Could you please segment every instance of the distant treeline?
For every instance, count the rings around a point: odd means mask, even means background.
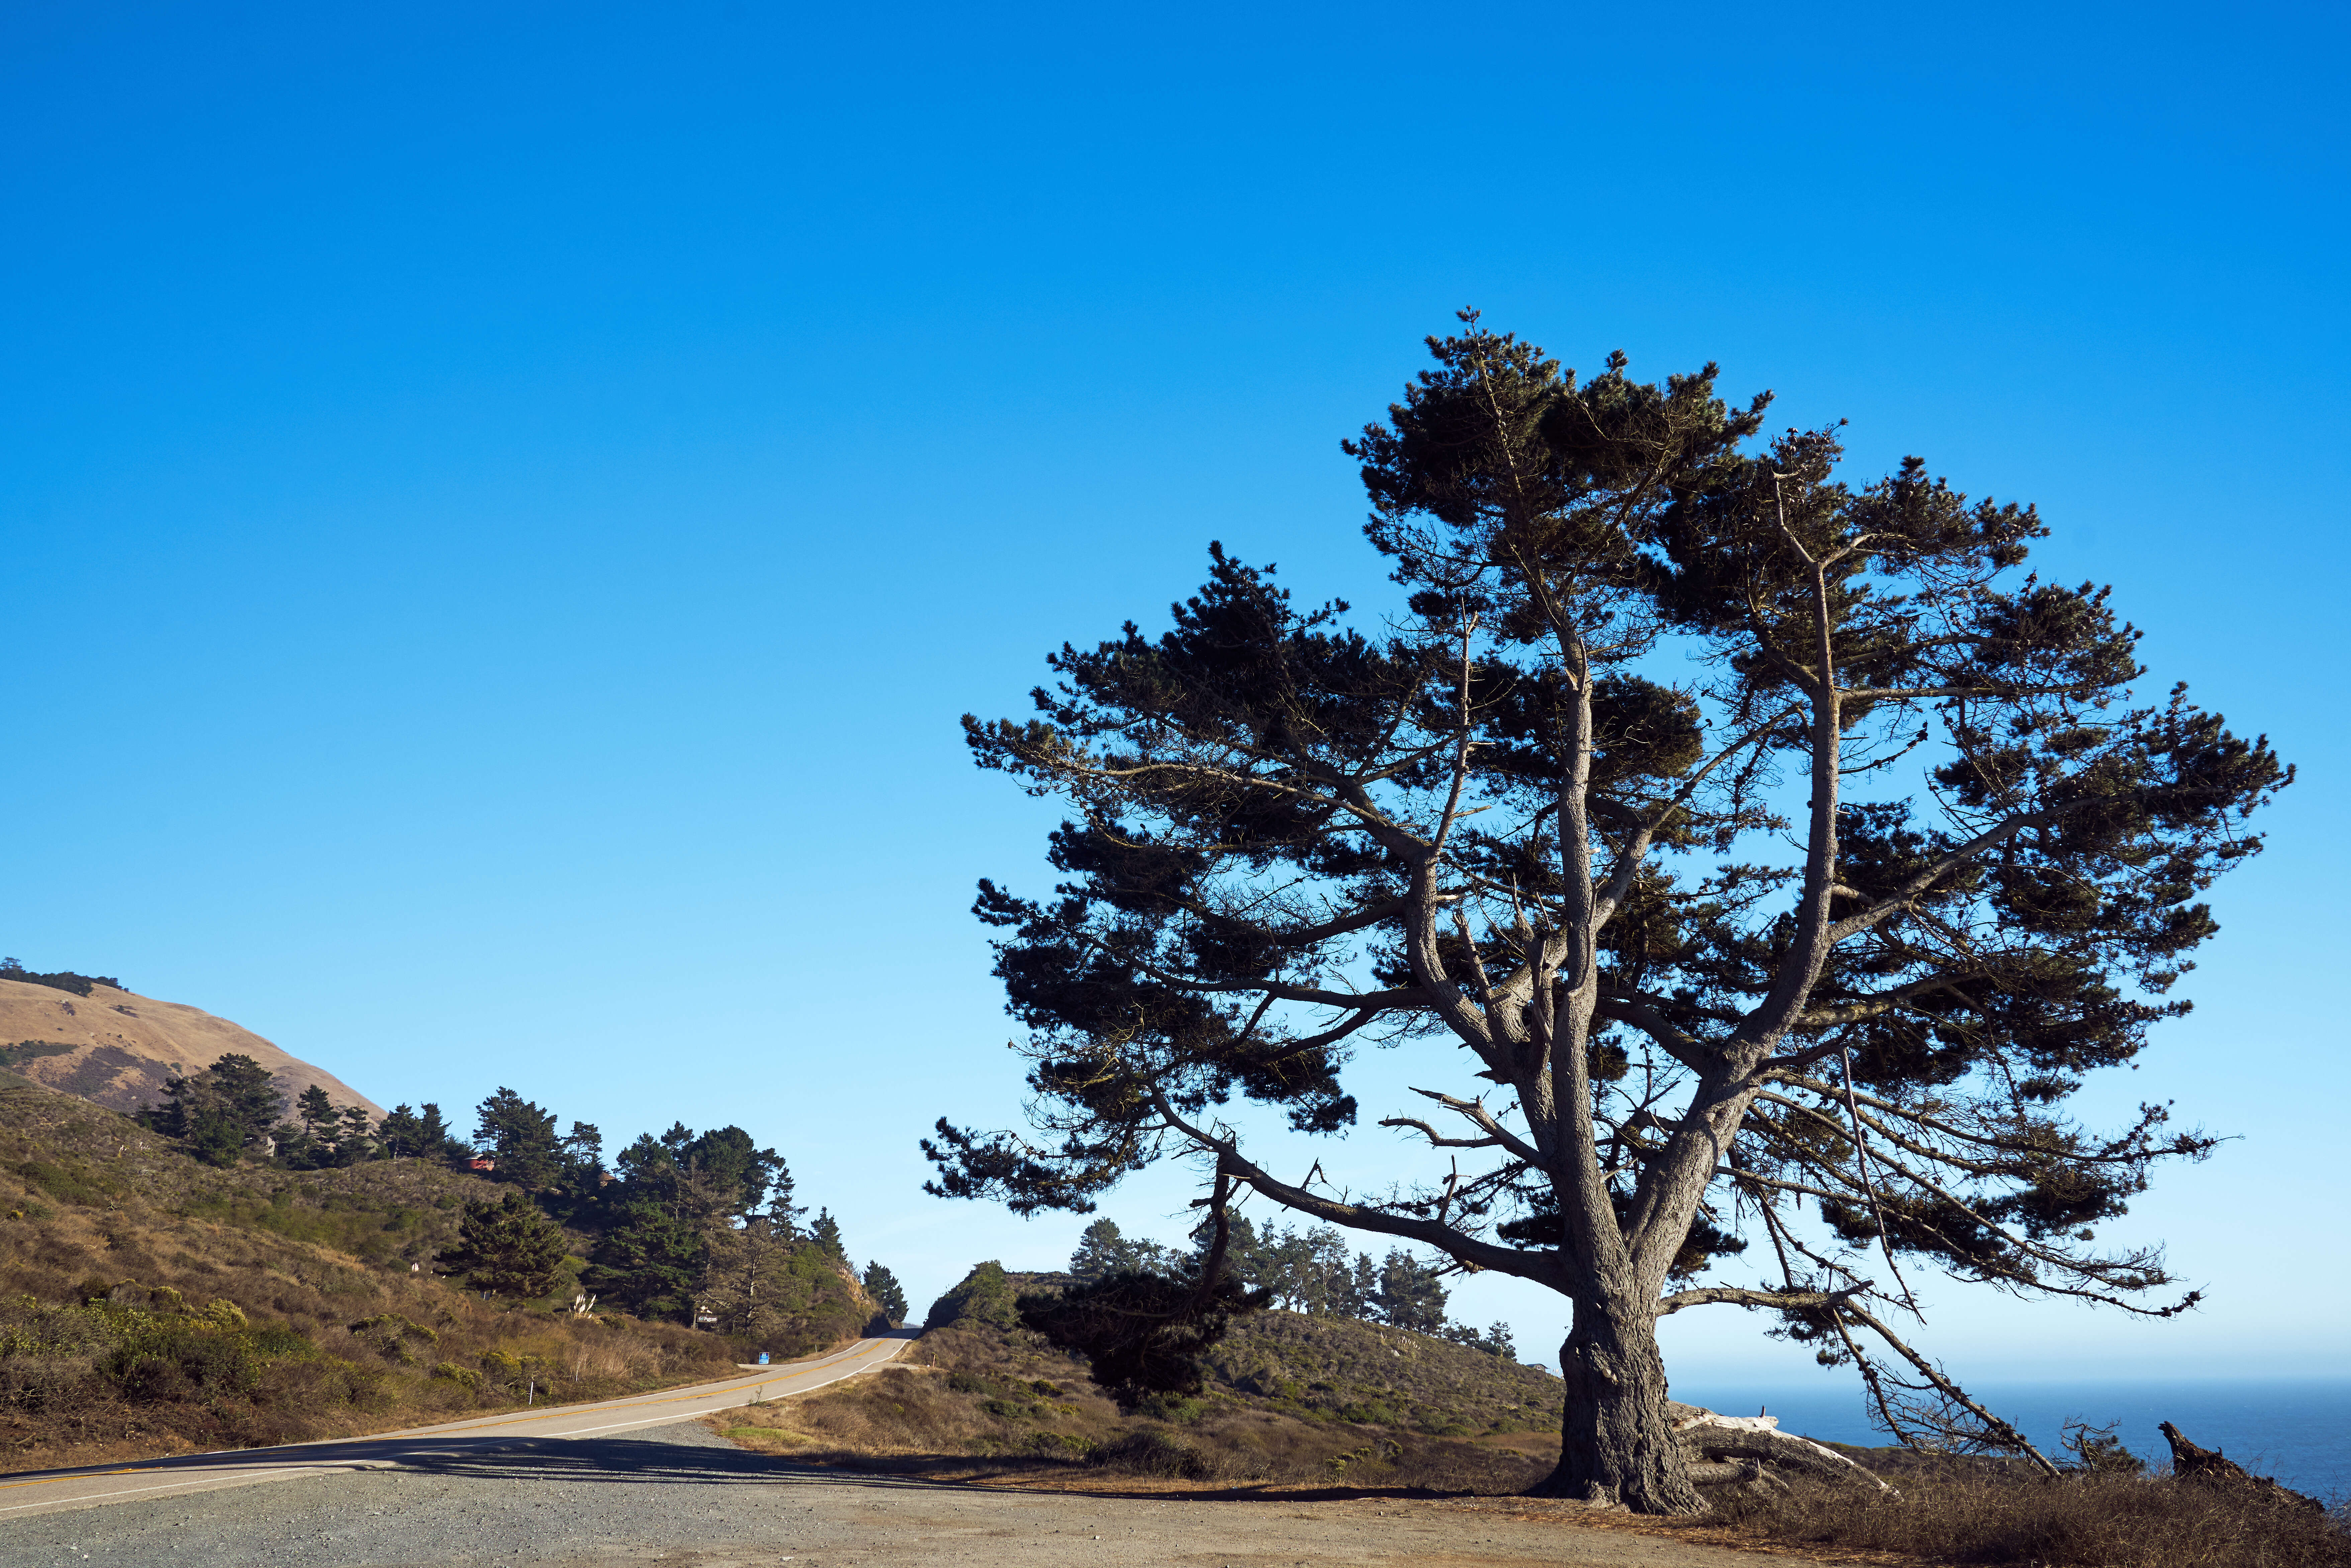
[[[64,990],[85,997],[89,995],[94,986],[102,985],[120,989],[124,988],[118,977],[80,975],[73,972],[40,973],[28,970],[14,957],[0,957],[0,979],[39,985]]]
[[[1442,1268],[1395,1248],[1377,1262],[1367,1253],[1350,1251],[1342,1232],[1331,1227],[1285,1228],[1270,1224],[1260,1231],[1244,1216],[1231,1219],[1226,1267],[1245,1287],[1270,1291],[1270,1305],[1312,1315],[1350,1318],[1426,1333],[1515,1361],[1515,1348],[1509,1324],[1497,1322],[1482,1332],[1448,1321]],[[1125,1236],[1116,1223],[1106,1218],[1089,1225],[1070,1260],[1069,1272],[1080,1285],[1093,1284],[1123,1271],[1183,1278],[1197,1274],[1201,1255]]]

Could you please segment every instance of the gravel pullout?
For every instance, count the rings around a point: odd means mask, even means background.
[[[393,1469],[331,1475],[36,1516],[0,1525],[0,1562],[11,1568],[101,1563],[127,1568],[426,1568],[481,1564],[588,1568],[661,1563],[678,1568],[822,1568],[1017,1564],[1023,1568],[1141,1568],[1146,1564],[1284,1568],[1330,1564],[1473,1565],[1543,1563],[1573,1568],[1753,1568],[1769,1560],[1733,1551],[1616,1531],[1589,1531],[1386,1501],[1238,1503],[1007,1491],[807,1469],[742,1450],[695,1423],[614,1437],[546,1443]]]

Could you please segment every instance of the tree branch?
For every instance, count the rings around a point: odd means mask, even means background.
[[[1869,1281],[1836,1291],[1772,1290],[1734,1287],[1704,1287],[1689,1289],[1665,1297],[1657,1303],[1656,1315],[1663,1316],[1693,1307],[1719,1303],[1739,1304],[1746,1307],[1782,1310],[1841,1306],[1871,1287]]]
[[[1479,1101],[1465,1100],[1435,1091],[1415,1088],[1413,1092],[1437,1102],[1477,1125],[1490,1140],[1505,1148],[1517,1158],[1538,1168],[1547,1168],[1546,1157],[1541,1151],[1510,1131]]]
[[[1935,862],[1870,907],[1836,922],[1830,929],[1830,942],[1834,943],[1875,925],[1907,906],[1942,877],[1988,850],[2006,841],[2028,827],[2043,825],[2062,815],[2062,808],[2050,808],[2011,816]]]
[[[1511,1249],[1479,1240],[1442,1224],[1399,1215],[1357,1204],[1325,1198],[1282,1182],[1241,1155],[1234,1142],[1218,1138],[1182,1118],[1155,1082],[1149,1092],[1163,1121],[1204,1151],[1214,1155],[1219,1166],[1281,1205],[1334,1224],[1420,1242],[1473,1266],[1533,1281],[1559,1290],[1563,1284],[1549,1253]]]
[[[1833,1311],[1860,1322],[1905,1359],[1941,1395],[1977,1416],[1994,1436],[2029,1456],[2040,1469],[2052,1479],[2058,1479],[2061,1472],[2015,1428],[1975,1401],[1925,1358],[1865,1309],[1849,1301],[1837,1305]]]

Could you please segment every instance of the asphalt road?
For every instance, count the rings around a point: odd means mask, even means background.
[[[737,1448],[695,1418],[762,1398],[804,1393],[887,1363],[911,1340],[912,1331],[719,1382],[612,1401],[496,1416],[360,1439],[183,1457],[128,1467],[0,1477],[0,1568],[1756,1568],[1757,1558],[1720,1547],[1583,1526],[1569,1517],[1521,1517],[1516,1500],[1419,1501],[1384,1497],[1211,1501],[1194,1497],[1000,1490],[813,1469]]]
[[[1003,1490],[821,1469],[737,1448],[697,1421],[677,1425],[570,1440],[528,1438],[496,1450],[423,1449],[409,1463],[375,1469],[310,1472],[281,1484],[129,1499],[117,1504],[0,1521],[0,1563],[11,1568],[1791,1568],[1791,1562],[1624,1531],[1583,1527],[1560,1515],[1521,1517],[1519,1500],[1421,1501],[1387,1497],[1213,1501],[1188,1496],[1077,1494]]]
[[[770,1396],[802,1394],[875,1367],[899,1354],[918,1332],[910,1328],[855,1343],[826,1355],[747,1372],[738,1377],[625,1398],[495,1415],[359,1438],[175,1457],[132,1465],[0,1477],[0,1563],[16,1560],[6,1550],[9,1523],[34,1515],[163,1499],[195,1492],[360,1470],[450,1463],[521,1446],[610,1437],[629,1430],[669,1426]]]

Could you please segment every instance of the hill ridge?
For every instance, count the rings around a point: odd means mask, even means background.
[[[112,1110],[128,1113],[162,1102],[164,1079],[205,1068],[225,1053],[243,1053],[261,1063],[289,1103],[309,1086],[320,1086],[338,1105],[359,1105],[379,1119],[384,1109],[333,1074],[234,1022],[187,1004],[166,1001],[94,979],[87,991],[0,977],[0,1070]]]

